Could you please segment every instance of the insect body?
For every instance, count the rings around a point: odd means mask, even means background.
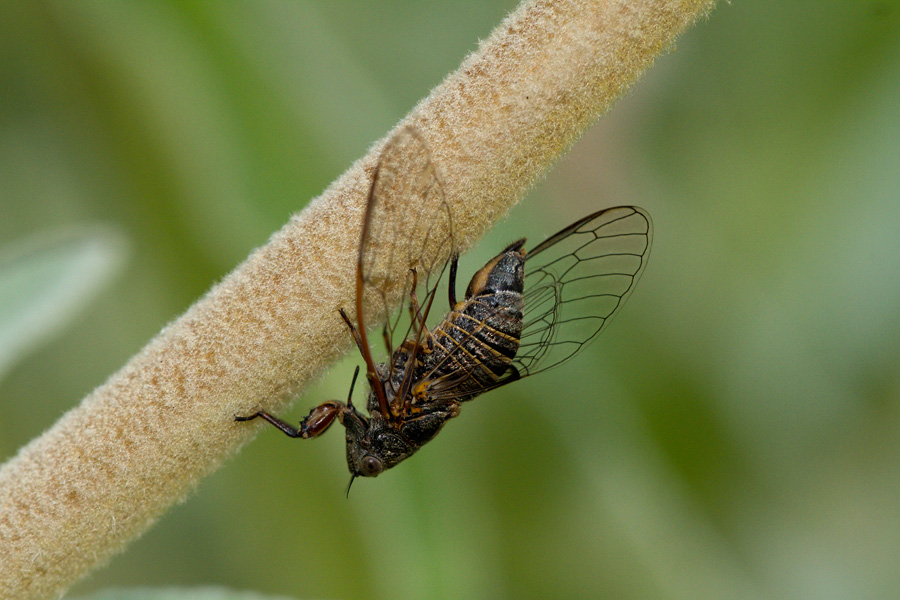
[[[511,362],[517,354],[521,336],[524,304],[523,294],[526,254],[523,239],[511,245],[475,274],[467,289],[465,301],[452,306],[450,314],[431,332],[429,353],[425,362],[428,366],[427,378],[420,383],[421,395],[432,398],[451,393],[461,401],[468,400],[493,387],[506,372],[515,369]]]
[[[291,437],[310,438],[320,435],[337,419],[346,429],[348,467],[353,476],[375,476],[412,455],[439,432],[446,422],[460,413],[460,405],[484,392],[556,366],[576,354],[601,331],[632,290],[646,263],[652,234],[649,216],[637,207],[615,207],[588,215],[528,251],[523,238],[507,247],[473,275],[462,300],[457,301],[455,292],[458,255],[453,234],[451,211],[428,150],[419,133],[405,128],[385,146],[375,172],[369,196],[357,265],[356,326],[342,308],[341,313],[365,361],[370,389],[367,399],[367,417],[350,402],[328,401],[312,409],[296,428],[263,411],[236,420],[264,419]],[[383,331],[389,360],[376,364],[369,347],[364,319],[369,315],[389,317]],[[449,313],[431,330],[426,325],[441,278],[448,268]],[[400,293],[408,299],[408,325],[400,326],[403,310],[391,316],[388,311],[397,274],[406,269],[406,281]],[[384,238],[411,240],[407,246],[382,245]],[[420,277],[425,280],[420,303],[417,292]],[[405,333],[396,348],[393,340],[398,331]]]

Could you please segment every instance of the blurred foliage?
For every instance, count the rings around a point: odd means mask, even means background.
[[[73,227],[34,234],[23,241],[0,247],[0,380],[4,373],[47,339],[52,338],[95,299],[97,295],[123,267],[127,256],[127,248],[123,238],[117,230],[109,227]]]
[[[235,591],[218,587],[196,587],[194,588],[141,588],[119,589],[114,588],[97,592],[86,596],[79,596],[76,600],[295,600],[286,596],[278,596],[264,595],[254,592]]]
[[[376,480],[357,482],[348,501],[341,434],[301,443],[267,431],[122,555],[75,589],[78,594],[129,586],[222,586],[297,597],[386,598],[896,598],[900,589],[895,557],[900,553],[900,201],[900,4],[894,1],[725,2],[690,31],[460,267],[463,274],[517,235],[537,240],[591,210],[623,202],[643,205],[655,218],[656,238],[649,268],[628,305],[599,343],[566,367],[478,399],[418,456]],[[449,72],[515,6],[515,1],[319,3],[0,2],[0,247],[75,226],[113,227],[132,248],[125,271],[40,348],[22,356],[0,383],[0,453],[7,458],[95,387],[321,190]],[[345,395],[356,357],[349,357],[299,399],[287,417],[296,421],[318,400]]]

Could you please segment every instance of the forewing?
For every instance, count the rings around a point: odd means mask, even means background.
[[[385,333],[389,354],[408,334],[417,337],[422,333],[415,322],[401,317],[408,311],[391,309],[410,297],[415,278],[423,292],[418,299],[425,312],[434,296],[434,289],[454,248],[451,215],[439,176],[427,145],[418,131],[405,127],[387,142],[376,166],[365,216],[358,265],[359,280],[357,293],[361,296],[362,313],[359,317],[360,330],[379,322],[387,322]]]
[[[632,291],[646,265],[652,239],[652,225],[649,215],[642,209],[635,207],[615,207],[589,215],[550,237],[527,254],[525,264],[523,325],[519,349],[508,371],[480,391],[487,391],[554,367],[574,356],[604,329]],[[432,399],[455,399],[472,377],[472,372],[461,371],[446,376],[432,385]],[[449,353],[449,361],[466,345],[461,343],[456,351]],[[470,337],[474,338],[480,327],[472,329]]]
[[[639,207],[614,207],[587,216],[559,232],[531,250],[526,259],[524,285],[524,314],[520,348],[513,363],[519,373],[511,372],[509,378],[516,379],[547,370],[569,359],[580,351],[605,328],[630,294],[646,266],[652,239],[652,224],[648,214]]]

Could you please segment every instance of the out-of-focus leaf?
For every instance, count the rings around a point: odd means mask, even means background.
[[[80,596],[77,600],[292,600],[290,597],[282,596],[261,595],[255,592],[237,591],[216,587],[206,587],[204,588],[141,588],[106,590],[87,596]]]
[[[106,226],[86,226],[41,233],[17,243],[0,248],[0,377],[18,360],[53,336],[75,318],[121,269],[127,255],[127,242],[119,230]]]

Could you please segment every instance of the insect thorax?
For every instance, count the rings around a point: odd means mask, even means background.
[[[385,470],[409,457],[438,433],[447,420],[459,414],[459,403],[473,398],[496,385],[499,379],[507,373],[519,347],[523,316],[523,283],[525,254],[520,242],[504,251],[474,275],[465,300],[457,304],[435,328],[408,339],[393,352],[390,363],[376,364],[377,379],[384,387],[385,397],[393,415],[382,415],[377,394],[370,390],[367,400],[369,418],[361,429],[357,426],[348,429],[347,440],[348,463],[352,472],[359,472],[360,461],[367,456],[377,456]]]

